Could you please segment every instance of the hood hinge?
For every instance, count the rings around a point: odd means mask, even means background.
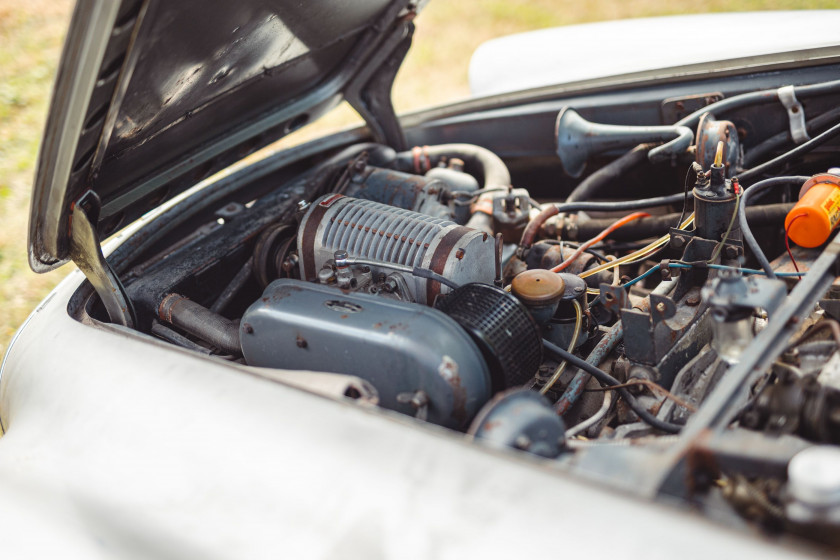
[[[381,45],[366,66],[348,86],[344,94],[347,101],[365,121],[375,141],[389,146],[398,151],[408,150],[404,133],[394,109],[391,97],[392,86],[397,73],[410,47],[415,27],[412,21],[417,12],[412,11],[399,19],[394,29]]]
[[[102,301],[112,322],[131,328],[136,324],[136,315],[124,287],[102,253],[100,240],[96,231],[101,205],[98,195],[93,190],[89,190],[71,205],[70,222],[70,256],[73,261],[85,275]]]

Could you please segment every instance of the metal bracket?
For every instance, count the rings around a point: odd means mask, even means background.
[[[703,287],[702,294],[703,300],[707,301],[710,306],[719,308],[725,312],[735,309],[745,309],[760,308],[765,310],[771,318],[776,310],[783,304],[787,296],[786,284],[782,280],[757,277],[753,276],[749,277],[722,275],[712,280],[710,284]]]
[[[104,257],[96,230],[101,206],[99,198],[94,191],[88,190],[71,206],[70,239],[70,257],[88,279],[104,304],[112,322],[131,328],[136,324],[135,315],[132,305],[122,284]]]
[[[791,137],[796,144],[802,144],[810,139],[806,127],[804,108],[795,96],[794,86],[790,85],[781,87],[777,90],[777,94],[780,101],[787,111],[789,119]]]

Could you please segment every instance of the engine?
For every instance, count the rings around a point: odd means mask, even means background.
[[[168,342],[282,379],[287,371],[312,371],[309,389],[323,392],[321,373],[342,381],[327,395],[362,402],[456,431],[481,444],[535,454],[569,470],[600,479],[613,477],[615,465],[657,465],[649,469],[629,469],[618,486],[652,485],[650,472],[673,474],[656,482],[678,493],[711,495],[764,527],[804,532],[837,525],[840,501],[828,503],[809,486],[811,468],[840,468],[840,299],[835,277],[837,243],[830,240],[840,217],[840,170],[829,168],[836,151],[810,153],[807,143],[789,150],[779,133],[744,139],[747,120],[760,130],[759,113],[736,113],[727,121],[714,115],[740,105],[708,95],[703,106],[669,126],[621,126],[592,123],[568,106],[556,115],[552,164],[519,162],[516,174],[492,151],[470,144],[427,146],[400,153],[379,144],[360,144],[313,160],[253,198],[227,204],[206,224],[136,266],[126,288],[138,308],[139,328]],[[532,189],[514,185],[517,175],[537,179]],[[555,178],[570,188],[557,192]]]

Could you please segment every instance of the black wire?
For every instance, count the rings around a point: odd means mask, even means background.
[[[791,144],[790,131],[786,130],[764,140],[760,143],[754,146],[745,154],[744,161],[744,166],[754,166],[756,161],[766,155],[766,154],[779,148]],[[819,134],[824,127],[836,124],[840,116],[840,108],[835,108],[815,116],[806,122],[806,130],[811,134]]]
[[[751,231],[746,218],[746,213],[745,209],[751,198],[754,198],[767,189],[779,186],[786,186],[792,184],[802,184],[810,178],[803,176],[790,176],[788,177],[776,177],[763,180],[758,182],[746,189],[741,197],[741,202],[738,208],[738,218],[743,240],[745,241],[758,261],[768,278],[776,279],[776,275],[772,268],[768,259],[761,249]]]
[[[678,221],[675,227],[679,229],[685,217],[687,210],[689,195],[689,178],[693,170],[695,176],[695,180],[699,177],[699,173],[703,172],[702,168],[695,162],[688,169],[684,182],[684,196],[682,210]]]
[[[779,156],[764,163],[743,172],[738,175],[739,180],[743,183],[747,182],[761,175],[786,163],[791,160],[804,154],[825,143],[840,134],[840,122],[817,136]]]
[[[435,281],[448,287],[454,290],[460,288],[459,284],[431,270],[418,267],[414,267],[412,271],[412,275],[423,278]]]
[[[682,193],[679,194],[634,200],[606,202],[586,202],[556,203],[559,213],[568,213],[582,211],[629,211],[661,206],[672,205],[683,201],[686,196]]]
[[[621,385],[619,381],[599,368],[572,354],[548,341],[543,338],[543,344],[547,350],[558,358],[568,362],[573,366],[583,370],[591,375],[604,385],[612,386]],[[667,433],[680,433],[682,426],[663,421],[657,418],[644,408],[624,387],[615,389],[639,417],[651,426]]]

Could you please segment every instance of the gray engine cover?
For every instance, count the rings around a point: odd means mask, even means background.
[[[269,285],[260,299],[249,307],[241,320],[240,335],[243,354],[248,365],[352,374],[369,381],[379,392],[381,407],[412,415],[417,412],[411,404],[398,402],[398,395],[423,391],[428,397],[427,420],[450,428],[464,429],[491,395],[489,370],[479,350],[469,336],[455,321],[436,309],[358,293],[346,293],[333,287],[289,279],[279,279]]]

